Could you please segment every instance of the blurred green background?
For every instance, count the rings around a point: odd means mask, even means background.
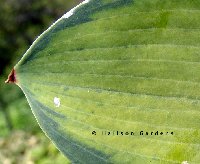
[[[32,43],[36,37],[46,29],[56,20],[72,7],[81,2],[81,0],[42,0],[38,1],[34,0],[0,0],[0,164],[36,164],[63,164],[68,163],[67,159],[60,153],[44,134],[39,127],[21,90],[16,85],[10,84],[5,84],[4,82],[15,64],[19,61],[22,56]]]

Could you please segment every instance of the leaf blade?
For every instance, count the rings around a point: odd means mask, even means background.
[[[196,164],[199,159],[200,140],[199,125],[199,111],[200,107],[199,94],[199,59],[198,55],[199,43],[199,25],[194,23],[189,25],[188,21],[192,16],[192,22],[199,19],[199,12],[195,10],[191,12],[191,8],[198,8],[194,2],[179,1],[159,2],[155,0],[151,2],[143,1],[120,0],[116,1],[100,0],[92,0],[78,8],[68,19],[62,18],[41,36],[26,53],[24,57],[15,68],[17,73],[18,84],[24,92],[27,98],[35,116],[44,132],[71,161],[77,163],[91,163],[95,162],[104,163],[120,163],[121,161],[139,163],[180,163],[185,160]],[[53,100],[57,96],[60,100],[60,107],[56,107]],[[165,133],[162,135],[155,135],[156,131]],[[115,14],[125,12],[120,17]],[[141,136],[141,131],[149,134]],[[151,10],[144,7],[152,6]],[[136,15],[138,22],[133,20]],[[114,136],[108,135],[110,131]],[[91,134],[95,130],[97,134]]]

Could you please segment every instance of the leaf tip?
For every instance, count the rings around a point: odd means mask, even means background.
[[[16,83],[16,73],[14,67],[8,76],[8,79],[4,82],[7,83]]]

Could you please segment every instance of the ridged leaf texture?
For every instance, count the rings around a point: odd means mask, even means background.
[[[14,68],[17,85],[22,89],[41,128],[63,154],[73,163],[106,163],[161,164],[179,164],[183,163],[200,164],[200,58],[200,2],[191,0],[91,0],[83,3],[62,17],[40,36],[36,40],[20,61]]]

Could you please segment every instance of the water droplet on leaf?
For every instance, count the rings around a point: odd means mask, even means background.
[[[54,97],[54,103],[56,107],[59,107],[60,105],[60,98]]]

